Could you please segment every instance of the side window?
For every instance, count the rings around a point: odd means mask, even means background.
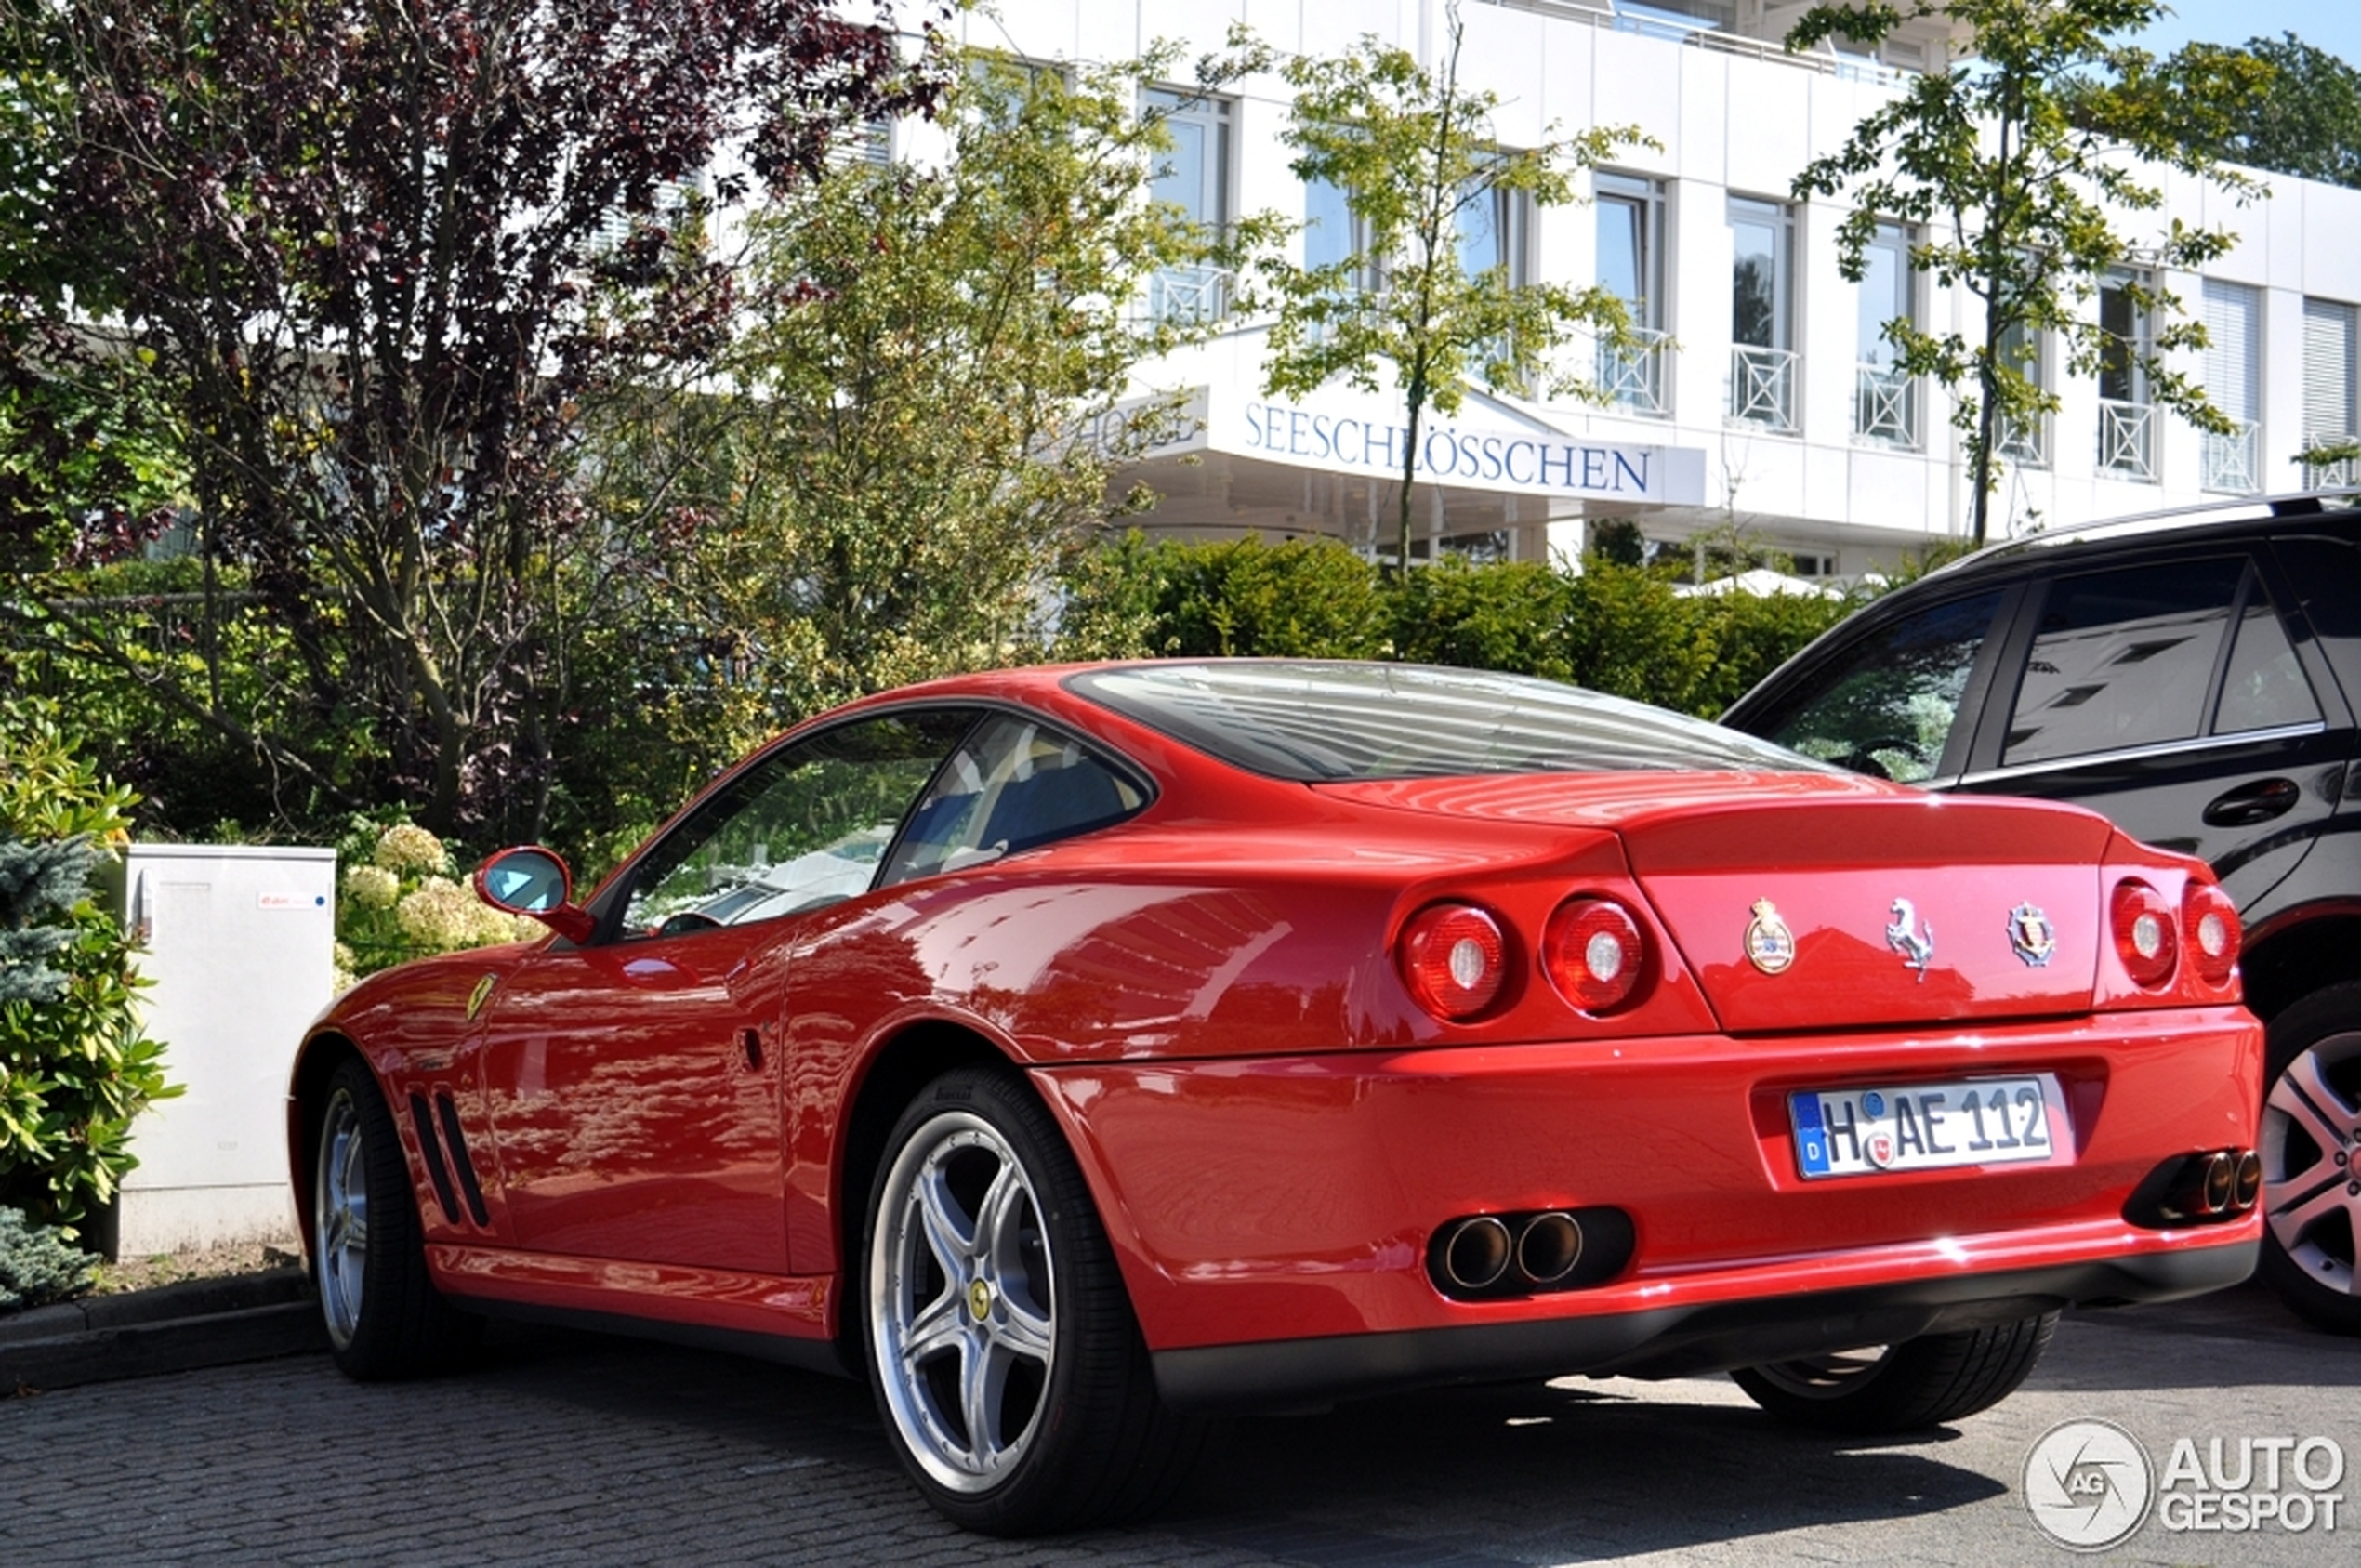
[[[1765,738],[1817,759],[1909,784],[1926,779],[1937,772],[1978,653],[1989,633],[2002,596],[1998,589],[1937,605],[1906,617],[1850,648],[1846,662],[1823,672]]]
[[[2270,600],[2258,573],[2250,573],[2232,647],[2212,733],[2230,734],[2319,721],[2323,716],[2287,634],[2283,621]]]
[[[635,871],[623,919],[626,935],[670,934],[784,916],[821,907],[866,890],[911,804],[975,721],[973,711],[938,710],[882,716],[838,726],[775,752],[749,769],[676,827]]]
[[[2001,760],[2005,765],[2035,762],[2195,738],[2201,733],[2213,675],[2247,564],[2240,557],[2138,566],[2064,578],[2051,587],[2017,692]]]
[[[1111,824],[1138,810],[1146,801],[1138,787],[1072,739],[1034,720],[1003,715],[988,720],[959,748],[911,818],[882,881],[888,884],[975,864]]]

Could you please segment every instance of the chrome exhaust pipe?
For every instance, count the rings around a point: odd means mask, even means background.
[[[2220,1216],[2229,1211],[2236,1187],[2238,1161],[2230,1152],[2224,1151],[2208,1155],[2204,1162],[2201,1211],[2209,1216]]]
[[[2258,1152],[2247,1149],[2238,1156],[2232,1203],[2236,1212],[2245,1213],[2253,1207],[2258,1198],[2262,1180],[2262,1168]]]
[[[1445,1244],[1443,1256],[1444,1272],[1453,1285],[1465,1291],[1482,1291],[1497,1283],[1508,1270],[1514,1250],[1509,1230],[1501,1220],[1490,1216],[1480,1216],[1460,1221]]]
[[[1523,1225],[1516,1245],[1516,1264],[1524,1277],[1536,1285],[1549,1285],[1564,1278],[1576,1267],[1583,1251],[1583,1235],[1579,1222],[1564,1211],[1549,1211],[1534,1217]]]

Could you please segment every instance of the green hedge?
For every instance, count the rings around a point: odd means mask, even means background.
[[[1856,606],[1857,600],[1807,596],[1681,595],[1662,573],[1593,556],[1577,573],[1533,562],[1471,563],[1456,556],[1397,577],[1338,543],[1324,541],[1146,542],[1137,536],[1093,557],[1068,585],[1069,652],[1074,656],[1265,656],[1389,659],[1496,669],[1566,681],[1706,718],[1715,717],[1764,675]]]

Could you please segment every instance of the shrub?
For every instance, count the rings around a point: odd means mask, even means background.
[[[12,1311],[68,1299],[88,1292],[95,1281],[99,1259],[74,1246],[60,1229],[29,1224],[23,1214],[14,1208],[0,1206],[0,1311]]]
[[[41,962],[63,981],[0,1003],[0,1200],[43,1222],[71,1227],[113,1196],[122,1175],[138,1163],[126,1148],[131,1123],[147,1104],[180,1092],[163,1077],[163,1047],[145,1035],[135,1010],[130,946],[117,919],[90,897],[86,882],[51,890],[73,901],[44,915],[65,937]],[[28,845],[79,843],[109,853],[126,839],[131,793],[100,778],[46,703],[19,698],[0,703],[0,839]]]
[[[1476,566],[1458,556],[1446,556],[1433,566],[1411,572],[1392,585],[1391,591],[1394,654],[1405,661],[1512,672],[1563,680],[1573,678],[1567,631],[1577,588],[1576,580],[1539,562],[1503,562]]]

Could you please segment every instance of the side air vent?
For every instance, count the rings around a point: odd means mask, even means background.
[[[444,1132],[447,1136],[459,1185],[465,1196],[468,1211],[478,1228],[489,1229],[490,1220],[487,1206],[469,1155],[463,1128],[452,1096],[446,1091],[437,1095],[437,1108]]]
[[[429,1179],[439,1205],[447,1221],[456,1225],[460,1217],[452,1179],[427,1101],[423,1095],[412,1091],[409,1097],[409,1106]]]

